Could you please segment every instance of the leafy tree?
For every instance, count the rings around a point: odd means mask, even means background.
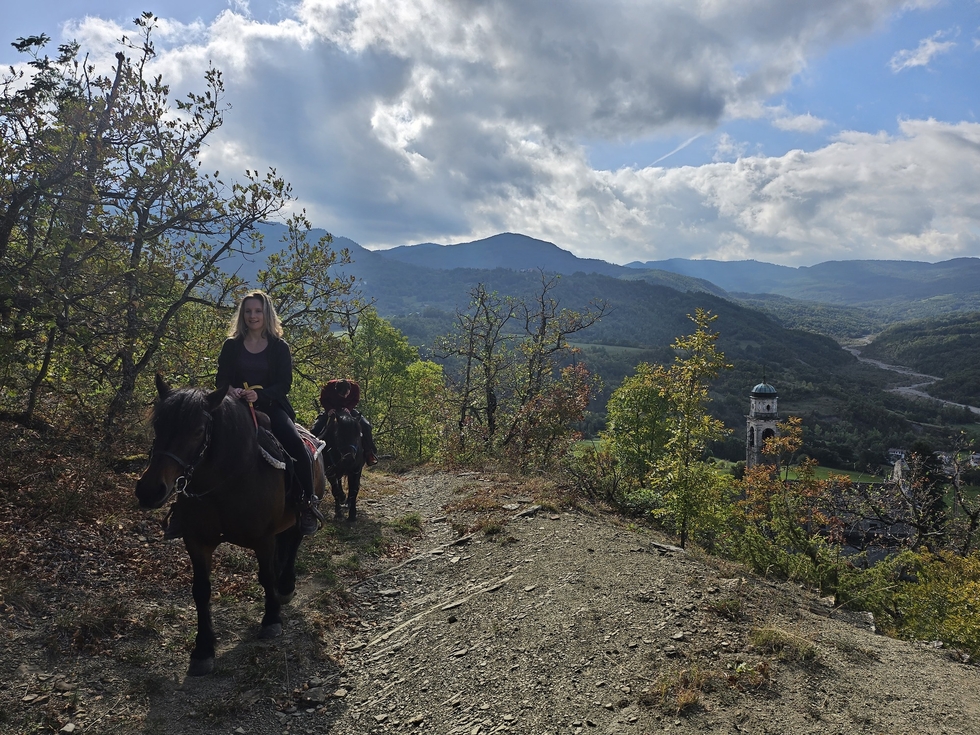
[[[510,425],[500,444],[505,447],[514,442],[521,447],[515,451],[525,462],[531,457],[533,447],[540,452],[541,459],[552,455],[559,436],[567,436],[569,423],[581,421],[591,398],[601,387],[582,365],[560,371],[562,361],[579,352],[568,343],[568,337],[595,325],[605,314],[607,307],[604,301],[592,300],[584,312],[563,308],[553,292],[560,279],[558,275],[549,277],[539,270],[540,288],[533,297],[516,303],[514,310],[524,329],[515,349],[517,356],[514,366],[513,409],[510,414]]]
[[[944,473],[937,458],[927,445],[917,442],[906,456],[906,464],[898,477],[883,483],[855,483],[848,492],[838,493],[835,514],[855,518],[855,523],[872,525],[878,529],[879,545],[902,546],[914,550],[924,547],[937,552],[945,543],[946,512],[944,498],[952,483],[951,478]]]
[[[940,640],[975,657],[980,654],[980,611],[977,604],[980,599],[980,555],[976,552],[963,556],[945,551],[935,555],[917,555],[913,569],[915,582],[902,582],[896,596],[895,606],[899,613],[895,618],[899,634],[907,638],[921,640]]]
[[[209,137],[221,126],[226,109],[220,72],[211,68],[204,73],[205,90],[171,103],[169,88],[160,77],[149,77],[148,66],[155,53],[152,40],[155,18],[148,12],[136,20],[138,40],[122,39],[112,74],[101,74],[80,55],[78,44],[63,45],[54,61],[40,55],[45,36],[22,40],[16,47],[31,55],[35,73],[27,82],[10,75],[4,78],[0,123],[5,138],[0,153],[4,210],[0,214],[0,351],[20,356],[19,369],[6,372],[3,386],[23,408],[21,420],[31,422],[44,386],[102,413],[107,438],[132,402],[139,378],[187,340],[175,330],[204,317],[197,308],[224,310],[245,284],[227,271],[239,256],[257,254],[263,245],[253,225],[276,216],[291,198],[290,187],[274,173],[246,172],[242,181],[226,185],[218,174],[201,170],[199,154]],[[289,255],[292,264],[272,263],[267,274],[284,293],[296,288],[295,282],[277,278],[278,271],[313,272],[313,260],[324,257],[324,249],[296,247]],[[315,295],[330,300],[330,287]],[[195,319],[180,319],[191,310]]]
[[[761,464],[747,470],[740,486],[742,499],[733,507],[732,516],[736,530],[728,539],[727,551],[760,572],[777,574],[785,578],[803,580],[831,592],[839,592],[842,561],[839,548],[831,542],[841,540],[842,522],[831,511],[831,499],[845,491],[851,483],[845,476],[818,481],[815,474],[816,462],[807,458],[796,466],[796,477],[790,480],[789,469],[794,457],[802,447],[802,423],[797,417],[791,417],[779,426],[779,434],[766,439],[764,454],[773,459],[773,464]]]
[[[535,396],[524,404],[513,422],[513,428],[509,435],[510,441],[502,446],[505,454],[521,469],[545,468],[554,464],[557,459],[564,460],[573,442],[581,437],[570,428],[582,420],[591,398],[599,388],[597,380],[581,363],[563,368],[557,379],[549,378]]]
[[[349,357],[351,374],[357,378],[362,389],[362,409],[372,422],[377,443],[396,456],[422,461],[432,458],[436,451],[444,404],[443,375],[441,367],[432,362],[420,360],[417,348],[412,347],[404,336],[369,307],[349,326]]]
[[[640,479],[633,495],[639,502],[651,505],[653,514],[677,534],[681,547],[685,546],[692,531],[706,531],[717,523],[729,480],[716,473],[705,457],[708,444],[723,437],[727,431],[722,423],[708,415],[709,385],[728,365],[716,345],[719,334],[710,331],[710,325],[718,317],[698,308],[690,318],[696,325],[695,331],[674,341],[675,360],[670,367],[644,365],[614,393],[610,401],[610,428],[607,434],[613,451],[624,463],[624,473]]]
[[[568,342],[568,336],[592,326],[603,315],[605,306],[595,301],[585,313],[564,309],[551,293],[559,279],[540,274],[540,288],[533,299],[503,298],[480,283],[472,290],[469,311],[457,310],[455,331],[437,341],[436,356],[449,360],[456,416],[455,452],[463,456],[474,449],[470,440],[476,434],[483,453],[488,456],[499,450],[522,465],[547,461],[572,433],[570,424],[584,419],[584,411],[598,386],[583,365],[567,371],[567,362],[577,354]]]
[[[711,417],[707,410],[709,384],[722,370],[730,368],[721,352],[716,349],[717,333],[710,331],[710,326],[718,317],[698,308],[692,318],[696,326],[694,333],[676,340],[673,345],[678,354],[673,364],[666,372],[667,382],[664,388],[671,405],[671,412],[668,418],[669,437],[663,454],[655,460],[650,475],[650,486],[661,495],[663,504],[654,512],[676,531],[681,547],[685,546],[691,531],[717,518],[716,512],[723,500],[724,480],[704,458],[708,443],[720,439],[726,432],[723,423]]]
[[[669,383],[668,370],[662,366],[640,362],[634,375],[628,376],[612,394],[607,404],[607,428],[603,435],[609,451],[616,460],[624,481],[635,488],[645,486],[648,474],[656,460],[664,454],[670,435],[670,428],[668,420],[672,407],[666,387]]]
[[[505,328],[514,315],[515,300],[488,291],[481,282],[471,292],[469,311],[457,310],[455,331],[437,341],[435,353],[440,358],[455,358],[460,367],[453,374],[458,443],[463,451],[467,448],[468,438],[479,423],[483,426],[482,437],[485,452],[489,453],[493,446],[497,428],[497,413],[504,372],[511,366],[514,358],[508,344],[512,337],[505,332]]]
[[[968,458],[973,454],[973,447],[961,442],[954,453],[954,471],[952,476],[953,490],[953,507],[949,527],[951,537],[956,539],[956,551],[964,557],[973,552],[977,535],[980,530],[980,496],[975,494],[971,497],[967,490],[971,485],[975,488],[980,485],[980,469],[970,466]]]

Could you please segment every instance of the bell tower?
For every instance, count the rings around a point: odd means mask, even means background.
[[[779,420],[777,409],[778,396],[775,388],[766,382],[763,375],[763,381],[755,386],[750,393],[750,402],[749,413],[746,417],[747,424],[746,433],[746,469],[771,461],[762,453],[766,439],[778,434],[777,424]]]

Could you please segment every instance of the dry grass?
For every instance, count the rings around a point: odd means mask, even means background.
[[[803,637],[774,626],[765,626],[752,629],[749,633],[749,641],[756,650],[776,654],[781,660],[805,663],[816,661],[819,653],[815,644]]]
[[[694,667],[664,672],[658,678],[645,697],[641,698],[641,703],[655,706],[668,714],[678,715],[691,712],[700,704],[703,693],[710,690],[712,681],[715,677],[711,672],[695,666]]]

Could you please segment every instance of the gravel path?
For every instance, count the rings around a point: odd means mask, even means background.
[[[123,608],[129,617],[85,655],[50,656],[60,631],[70,631],[53,605],[82,612],[117,610],[115,597],[80,599],[91,586],[62,584],[50,605],[36,598],[30,610],[8,594],[0,692],[0,732],[23,732],[265,735],[395,733],[483,734],[496,733],[732,733],[980,735],[980,672],[944,650],[877,636],[869,616],[841,611],[796,585],[755,578],[736,566],[684,552],[647,530],[587,507],[562,509],[546,496],[547,482],[523,483],[502,474],[418,472],[399,476],[370,471],[365,480],[359,522],[324,528],[307,551],[295,602],[285,610],[285,635],[268,643],[254,639],[261,610],[251,558],[225,546],[216,573],[215,619],[220,638],[215,674],[195,680],[185,676],[193,618],[186,554],[144,519],[118,522],[146,569],[172,570],[172,586],[133,573],[128,560],[117,571],[131,582]],[[317,549],[329,549],[334,563],[326,565]],[[374,543],[383,553],[352,553]],[[99,579],[114,572],[102,558]]]

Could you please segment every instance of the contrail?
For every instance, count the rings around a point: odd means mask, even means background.
[[[702,133],[698,133],[693,136],[668,153],[653,161],[650,165],[655,165],[663,160],[685,148],[697,139],[702,136]]]

